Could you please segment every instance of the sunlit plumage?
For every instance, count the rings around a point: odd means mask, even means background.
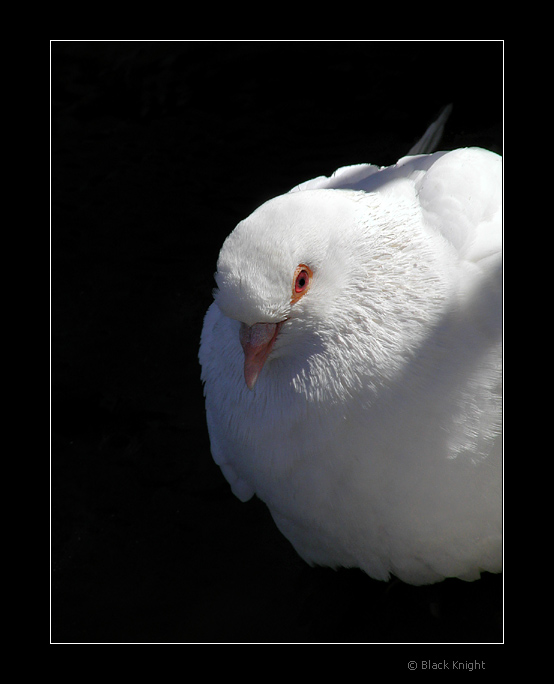
[[[215,300],[205,316],[200,353],[212,453],[237,497],[244,501],[256,494],[268,507],[278,527],[308,563],[361,568],[374,578],[387,580],[391,574],[413,584],[431,583],[450,576],[476,580],[482,571],[500,572],[502,555],[501,416],[501,218],[502,168],[500,156],[484,150],[472,148],[404,158],[390,168],[362,165],[340,169],[331,177],[312,180],[262,205],[230,234],[221,250],[217,266]]]

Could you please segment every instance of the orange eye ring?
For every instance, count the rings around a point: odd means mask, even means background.
[[[299,264],[296,269],[292,281],[292,291],[291,304],[295,304],[309,289],[313,275],[311,268],[305,264]]]

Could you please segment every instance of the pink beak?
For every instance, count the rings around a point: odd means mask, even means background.
[[[244,365],[244,375],[247,387],[252,390],[263,367],[272,349],[282,324],[282,322],[277,323],[257,323],[249,327],[242,322],[239,334],[239,338],[244,351],[245,358]]]

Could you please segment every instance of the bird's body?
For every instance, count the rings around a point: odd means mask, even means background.
[[[501,158],[481,149],[464,149],[405,158],[385,170],[368,164],[340,169],[331,177],[312,180],[264,204],[232,232],[221,249],[216,277],[218,290],[205,318],[200,353],[212,454],[235,493],[244,502],[255,494],[267,504],[278,527],[307,562],[331,566],[359,567],[378,580],[394,575],[416,585],[448,578],[478,579],[481,571],[500,572],[502,554],[501,333]]]

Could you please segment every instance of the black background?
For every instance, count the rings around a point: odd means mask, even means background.
[[[502,576],[486,575],[474,584],[453,580],[426,587],[373,581],[357,570],[309,569],[276,529],[265,506],[257,498],[244,505],[234,498],[210,455],[197,357],[203,315],[210,303],[217,254],[226,235],[260,203],[312,177],[331,174],[338,166],[363,162],[390,164],[406,153],[445,104],[455,104],[441,148],[477,145],[502,153],[503,47],[502,42],[63,42],[51,42],[52,150],[51,312],[52,328],[52,522],[51,641],[58,642],[495,642],[503,640]],[[457,657],[472,660],[482,657],[474,650]]]

